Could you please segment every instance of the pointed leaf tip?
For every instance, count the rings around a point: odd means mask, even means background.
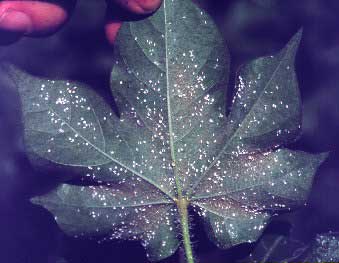
[[[294,60],[297,53],[298,49],[299,48],[303,33],[303,28],[300,29],[296,32],[289,41],[286,46],[283,50],[292,50],[291,52],[293,56]]]
[[[298,41],[300,42],[301,41],[304,29],[301,27],[297,32],[297,34],[296,32],[292,38],[293,39],[294,38]]]
[[[31,203],[39,205],[40,204],[39,201],[39,197],[36,196],[29,199],[29,200]]]

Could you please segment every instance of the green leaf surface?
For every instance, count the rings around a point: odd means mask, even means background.
[[[105,186],[90,186],[88,187],[63,184],[42,198],[36,197],[33,202],[42,204],[54,214],[57,222],[67,234],[74,236],[84,235],[88,234],[92,236],[97,235],[101,236],[109,233],[108,239],[142,239],[145,247],[151,260],[155,260],[172,255],[179,245],[177,237],[176,225],[174,223],[177,215],[174,204],[164,198],[161,198],[161,192],[155,190],[136,181],[132,183],[118,185],[113,188]],[[139,193],[143,194],[144,198],[140,198]]]
[[[236,92],[228,118],[226,112],[225,95],[229,72],[229,56],[216,27],[210,18],[188,0],[165,0],[161,8],[152,16],[142,21],[125,23],[118,36],[113,70],[111,76],[111,88],[119,109],[119,117],[111,110],[111,106],[85,85],[66,81],[51,81],[35,77],[11,67],[5,67],[5,71],[10,75],[21,96],[26,146],[33,164],[43,169],[53,167],[92,179],[97,183],[89,187],[64,184],[48,194],[34,198],[33,202],[43,205],[54,214],[59,225],[67,233],[74,235],[106,235],[107,239],[114,238],[141,240],[151,261],[160,260],[174,254],[180,242],[180,202],[185,199],[204,220],[209,236],[216,245],[225,248],[244,242],[253,242],[259,237],[271,215],[282,209],[291,209],[304,204],[316,169],[326,156],[280,148],[297,139],[300,129],[300,100],[294,68],[295,55],[301,36],[301,31],[275,56],[260,58],[242,67],[237,77]]]
[[[307,195],[312,183],[312,178],[318,166],[327,155],[312,155],[307,153],[292,151],[284,149],[279,149],[274,152],[268,152],[261,154],[238,156],[237,157],[226,155],[227,159],[224,159],[219,165],[214,167],[211,172],[200,184],[196,191],[192,201],[193,205],[201,216],[206,218],[206,224],[212,239],[219,246],[225,248],[244,242],[253,242],[259,237],[272,212],[283,209],[291,209],[303,205],[307,197]]]
[[[165,1],[163,6],[154,16],[142,21],[125,25],[120,32],[117,40],[116,59],[111,78],[111,86],[120,110],[125,129],[133,131],[138,127],[138,133],[144,132],[150,134],[154,150],[150,152],[156,155],[161,152],[164,167],[168,167],[163,171],[155,171],[155,177],[172,177],[179,180],[184,191],[201,175],[210,162],[221,149],[226,139],[224,132],[226,127],[225,116],[225,89],[229,71],[229,59],[227,49],[222,42],[221,36],[214,24],[207,15],[196,7],[189,1]],[[168,166],[175,162],[175,170]],[[210,141],[206,141],[206,137],[210,137]]]
[[[236,152],[240,154],[274,148],[294,141],[299,135],[301,119],[301,104],[297,81],[294,66],[295,57],[301,36],[301,31],[299,31],[286,46],[276,55],[257,59],[241,68],[238,73],[237,78],[237,92],[234,98],[231,112],[229,118],[229,124],[227,127],[229,138],[224,150],[228,153]]]

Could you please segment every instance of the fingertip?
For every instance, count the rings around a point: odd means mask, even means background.
[[[26,13],[19,11],[11,9],[8,9],[0,15],[0,28],[1,30],[5,30],[15,32],[19,34],[28,34],[32,31],[33,27],[33,24],[31,18]]]
[[[150,14],[157,10],[160,6],[162,4],[162,0],[131,0],[123,1],[125,0],[120,0],[118,1],[122,1],[127,4],[126,5],[128,9],[137,14],[144,15]]]
[[[120,28],[121,28],[122,23],[119,21],[111,21],[105,25],[105,31],[106,37],[109,43],[113,45],[115,41]]]
[[[52,34],[62,26],[67,20],[69,15],[67,10],[62,6],[53,3],[29,0],[21,1],[15,0],[17,1],[2,1],[0,4],[0,29],[10,32],[21,32],[23,35],[36,36]]]
[[[126,11],[132,14],[137,15],[148,15],[154,12],[161,6],[162,2],[162,0],[107,0],[108,4],[108,5],[113,7],[117,5],[124,9]]]

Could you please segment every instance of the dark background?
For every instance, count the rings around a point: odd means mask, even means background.
[[[307,243],[314,238],[315,234],[330,231],[339,231],[339,139],[339,0],[208,0],[200,2],[216,21],[231,51],[233,76],[239,65],[259,56],[274,53],[284,46],[291,37],[299,28],[303,27],[304,33],[297,59],[297,71],[303,103],[303,134],[300,140],[289,147],[315,153],[330,150],[330,156],[317,173],[307,206],[294,213],[277,218],[264,233],[288,233],[290,225],[284,222],[293,222],[293,237]],[[51,214],[42,208],[29,203],[28,198],[42,189],[46,189],[51,184],[50,179],[32,170],[24,154],[21,130],[19,100],[14,91],[3,85],[0,89],[0,263],[54,263],[60,255],[71,263],[136,263],[147,262],[144,251],[138,243],[117,241],[100,244],[88,239],[77,240],[64,236],[57,226]],[[113,48],[106,42],[103,29],[105,13],[105,1],[79,0],[70,22],[60,31],[52,37],[37,39],[25,39],[13,45],[0,47],[0,61],[9,60],[33,74],[53,78],[71,79],[87,83],[109,99],[109,76],[112,65]],[[210,243],[202,230],[200,222],[196,219],[193,229],[196,256],[203,263],[219,263],[233,262],[246,256],[255,245],[241,245],[227,251],[220,250]],[[180,252],[164,262],[175,263],[180,262]],[[231,87],[229,93],[233,92]]]

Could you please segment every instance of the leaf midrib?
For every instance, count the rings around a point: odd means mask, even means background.
[[[167,89],[166,89],[167,111],[168,125],[169,131],[170,151],[171,153],[172,165],[176,163],[176,158],[175,154],[174,145],[173,131],[171,113],[172,115],[171,108],[170,93],[169,68],[169,64],[168,43],[168,26],[167,19],[166,4],[166,0],[164,0],[163,5],[164,12],[165,40],[165,59],[166,79],[166,83]],[[177,190],[178,198],[179,200],[182,196],[182,189],[179,178],[177,174],[177,170],[174,166],[173,168],[175,181]]]

